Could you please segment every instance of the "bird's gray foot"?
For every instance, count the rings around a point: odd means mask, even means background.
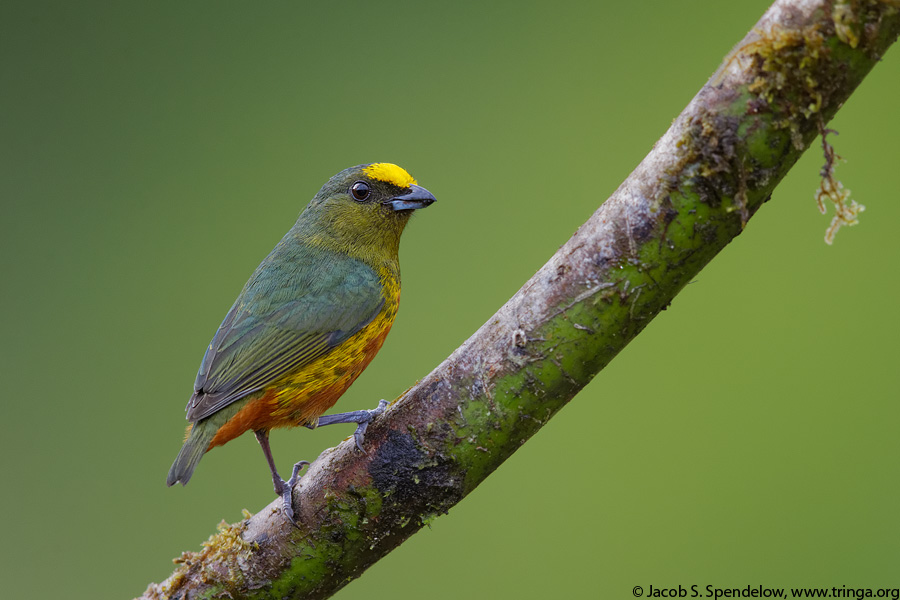
[[[290,521],[294,523],[294,517],[292,493],[294,487],[301,477],[300,472],[304,466],[311,464],[307,461],[300,461],[294,465],[291,477],[287,482],[280,478],[274,479],[275,485],[275,491],[282,499],[282,508],[284,516]]]
[[[382,399],[374,410],[364,410],[321,416],[315,425],[305,425],[311,429],[320,426],[342,423],[357,423],[357,428],[354,434],[354,439],[357,447],[361,452],[365,453],[362,443],[363,443],[365,433],[370,422],[376,417],[384,412],[389,403]]]
[[[306,461],[300,461],[294,465],[291,478],[287,481],[282,480],[278,473],[272,455],[268,437],[268,430],[257,430],[253,432],[263,451],[271,472],[275,493],[282,498],[283,508],[283,513],[288,520],[293,524],[292,492],[294,485],[299,481],[300,477],[299,473],[302,468],[310,463]]]

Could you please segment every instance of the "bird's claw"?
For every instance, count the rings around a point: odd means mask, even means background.
[[[368,418],[358,423],[357,428],[354,433],[354,439],[357,449],[364,454],[366,454],[366,452],[362,445],[365,433],[370,422],[376,417],[383,413],[389,404],[386,400],[382,399],[375,409],[364,411],[364,412],[368,413]]]
[[[289,486],[285,485],[284,490],[281,495],[283,505],[282,512],[285,518],[290,522],[294,522],[294,512],[292,506],[292,490]]]
[[[382,399],[376,408],[371,410],[362,410],[321,416],[314,423],[304,425],[312,430],[317,427],[341,423],[353,423],[357,424],[357,428],[353,434],[356,446],[361,452],[365,453],[362,444],[366,430],[370,422],[376,417],[384,412],[390,403]]]
[[[308,461],[302,460],[295,464],[293,468],[291,477],[287,483],[287,484],[291,489],[297,483],[302,476],[299,474],[303,467],[311,465]]]
[[[304,467],[310,464],[308,461],[303,460],[298,462],[294,465],[290,479],[286,481],[279,479],[279,485],[276,485],[275,491],[282,499],[282,512],[286,519],[294,524],[293,500],[292,495],[293,489],[302,476],[300,472]]]

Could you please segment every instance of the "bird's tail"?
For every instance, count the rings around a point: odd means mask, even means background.
[[[169,471],[167,478],[167,485],[171,486],[180,481],[185,486],[190,479],[194,470],[205,452],[209,449],[209,445],[216,432],[217,427],[208,427],[209,423],[199,422],[191,425],[183,446]]]

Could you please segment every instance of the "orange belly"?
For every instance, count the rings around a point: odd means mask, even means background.
[[[252,396],[245,406],[222,426],[211,441],[208,449],[224,444],[250,430],[268,430],[281,427],[293,427],[315,423],[318,418],[336,403],[339,398],[368,365],[380,349],[391,327],[396,311],[397,304],[393,303],[368,325],[325,355],[304,366],[296,372],[289,374]]]

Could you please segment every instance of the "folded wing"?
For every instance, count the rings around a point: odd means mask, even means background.
[[[187,419],[193,422],[205,418],[237,400],[263,388],[330,351],[371,322],[383,308],[384,301],[380,279],[370,267],[359,261],[327,252],[305,250],[292,253],[288,260],[279,256],[277,247],[251,277],[219,328],[205,354],[195,382],[195,392],[187,406]]]

